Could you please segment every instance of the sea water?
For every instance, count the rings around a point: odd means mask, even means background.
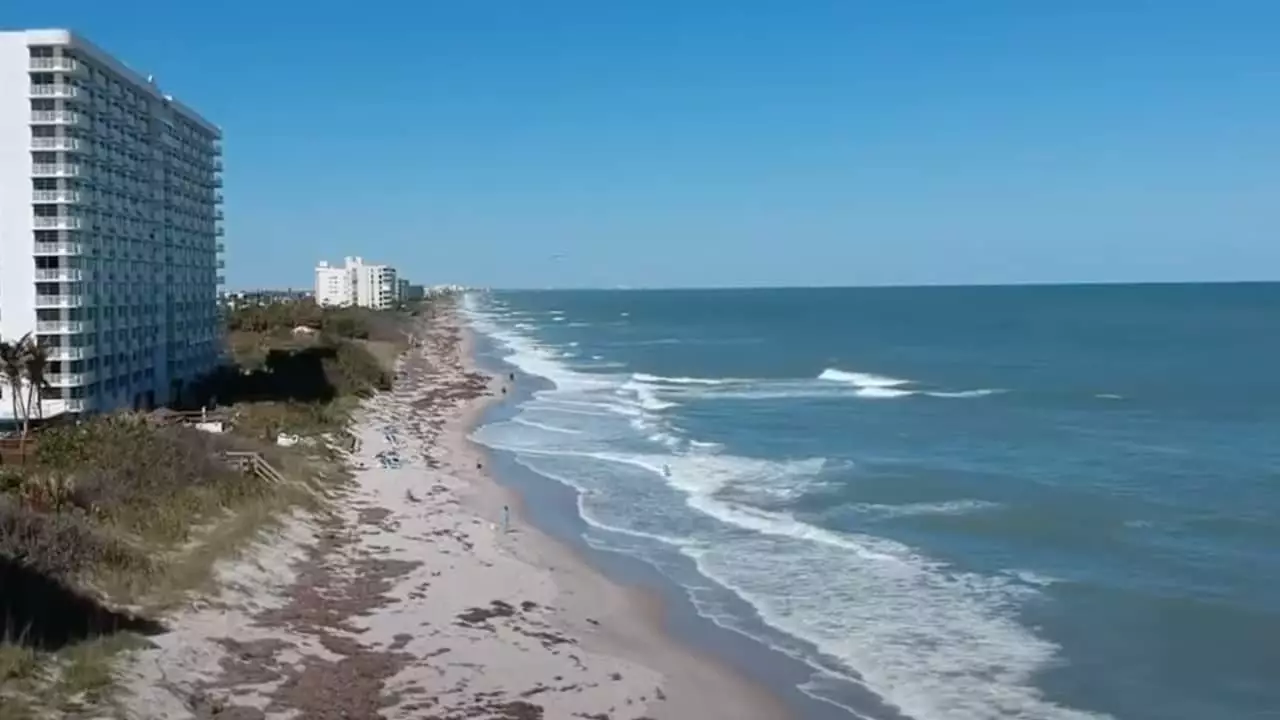
[[[1280,284],[970,288],[522,292],[471,294],[464,305],[475,326],[522,372],[549,381],[507,419],[478,428],[475,438],[544,477],[576,489],[593,545],[637,555],[664,569],[677,557],[696,568],[700,579],[679,578],[699,612],[715,623],[750,634],[813,668],[802,690],[867,718],[898,713],[921,720],[1008,718],[1245,719],[1280,715]],[[849,685],[861,686],[885,701],[880,710],[850,701]]]

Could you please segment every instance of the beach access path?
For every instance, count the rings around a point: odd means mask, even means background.
[[[118,699],[122,715],[143,719],[217,718],[221,720],[401,718],[451,720],[460,718],[638,720],[771,720],[789,717],[774,698],[718,664],[683,648],[661,632],[660,606],[653,598],[609,582],[568,549],[519,521],[518,499],[485,474],[486,457],[466,438],[487,403],[497,399],[500,381],[474,370],[468,331],[456,317],[436,317],[416,331],[422,341],[399,360],[396,388],[366,402],[356,417],[352,481],[333,499],[328,514],[293,517],[272,537],[218,568],[219,593],[193,602],[167,621],[170,631],[130,657],[120,672],[124,688]],[[507,533],[500,526],[504,505],[516,509]]]

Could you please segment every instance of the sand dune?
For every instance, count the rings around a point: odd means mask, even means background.
[[[497,382],[470,369],[467,333],[454,321],[438,321],[421,331],[424,342],[401,359],[396,389],[366,402],[356,419],[355,478],[329,517],[294,517],[277,538],[219,569],[222,593],[170,620],[174,631],[156,639],[156,647],[137,654],[127,668],[126,711],[136,718],[588,718],[617,720],[707,718],[745,720],[786,717],[771,697],[668,640],[658,629],[656,604],[608,582],[569,552],[514,517],[507,533],[500,528],[501,507],[517,503],[483,471],[484,458],[465,436],[486,401],[496,398]],[[400,462],[383,462],[391,452]]]

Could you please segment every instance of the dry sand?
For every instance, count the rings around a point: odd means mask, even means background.
[[[132,718],[302,718],[391,719],[530,718],[763,720],[788,717],[775,699],[730,672],[672,642],[660,632],[656,602],[612,584],[563,547],[518,520],[515,499],[484,473],[484,457],[466,435],[501,383],[471,370],[466,331],[448,317],[420,331],[423,342],[400,360],[396,390],[368,401],[357,418],[354,480],[329,517],[295,517],[283,532],[241,559],[218,568],[223,590],[217,598],[197,603],[170,620],[171,632],[154,639],[155,647],[137,653],[124,671],[123,713]],[[403,461],[401,467],[383,467],[378,454],[394,450]],[[514,508],[509,532],[499,527],[503,504]]]

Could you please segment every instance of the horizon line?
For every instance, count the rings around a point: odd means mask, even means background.
[[[607,286],[471,286],[460,283],[445,283],[431,287],[454,284],[472,290],[508,292],[566,292],[570,291],[597,292],[631,291],[636,292],[699,291],[871,289],[981,288],[1037,287],[1144,286],[1221,285],[1255,285],[1280,284],[1280,278],[1272,279],[1212,280],[1166,280],[1032,281],[1007,282],[1000,283],[978,282],[902,283],[833,285],[829,284],[801,285],[787,285],[627,286],[623,285]],[[283,292],[287,291],[308,292],[313,289],[309,284],[227,289],[223,293],[246,292]]]
[[[1149,280],[1127,281],[1031,281],[996,283],[951,283],[947,282],[904,284],[810,285],[729,285],[707,286],[584,286],[496,287],[477,287],[472,289],[506,292],[565,292],[570,291],[603,292],[722,291],[759,290],[825,290],[848,289],[894,289],[1050,287],[1132,286],[1233,285],[1255,285],[1280,284],[1280,279],[1248,279],[1244,280]]]

